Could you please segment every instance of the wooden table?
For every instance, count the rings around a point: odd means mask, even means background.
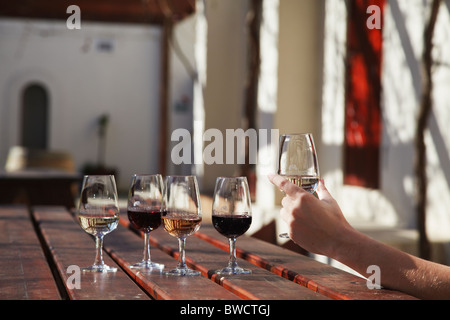
[[[228,242],[210,226],[204,224],[198,232],[187,239],[186,254],[188,265],[202,272],[200,277],[172,277],[159,274],[142,273],[131,269],[130,265],[142,259],[143,237],[130,227],[126,214],[122,214],[120,224],[116,230],[104,237],[104,263],[118,267],[117,273],[78,273],[80,282],[75,281],[77,273],[70,269],[91,265],[95,255],[94,240],[82,230],[70,212],[63,207],[49,206],[32,207],[30,211],[23,205],[10,206],[0,206],[0,299],[30,299],[119,300],[224,300],[228,301],[249,300],[387,300],[407,300],[415,298],[399,292],[387,290],[368,290],[365,280],[280,247],[246,236],[238,237],[237,246],[240,266],[253,269],[252,275],[218,276],[213,270],[225,266],[228,259]],[[151,233],[151,256],[153,261],[165,264],[167,270],[176,267],[178,251],[178,241],[160,228]],[[79,282],[80,288],[72,287]]]
[[[4,204],[19,203],[31,206],[36,205],[60,205],[69,208],[74,207],[75,195],[83,176],[78,174],[52,170],[26,170],[16,172],[6,172],[0,171],[0,204]]]

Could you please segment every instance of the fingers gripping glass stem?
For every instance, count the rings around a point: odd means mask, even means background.
[[[320,176],[318,160],[313,137],[312,134],[307,133],[305,134],[290,134],[280,136],[280,147],[278,159],[278,174],[284,177],[292,183],[302,188],[309,193],[314,193],[318,185]],[[287,233],[283,233],[278,236],[281,238],[290,238]]]

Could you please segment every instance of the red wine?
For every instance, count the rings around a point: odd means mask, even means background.
[[[238,237],[246,232],[249,228],[251,224],[252,220],[252,216],[247,214],[233,215],[216,215],[215,216],[213,212],[212,218],[212,222],[215,229],[221,234],[229,238],[234,238]]]
[[[161,210],[157,209],[158,210],[153,210],[145,211],[139,208],[133,209],[128,208],[128,212],[127,210],[129,220],[133,227],[137,229],[145,232],[149,232],[154,230],[158,228],[161,224]]]

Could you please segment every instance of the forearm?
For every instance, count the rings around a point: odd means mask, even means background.
[[[351,230],[345,235],[340,240],[331,254],[333,258],[348,266],[363,275],[368,277],[372,274],[367,274],[367,267],[374,265],[379,267],[381,274],[380,278],[382,286],[388,288],[403,292],[419,298],[428,299],[450,299],[450,269],[449,267],[423,260],[374,240],[355,230]]]
[[[380,279],[382,286],[409,294],[418,298],[431,299],[450,299],[450,267],[426,261],[415,257],[376,241],[355,230],[346,220],[339,206],[326,188],[322,179],[317,190],[318,199],[279,175],[269,175],[270,181],[287,195],[282,199],[282,208],[279,213],[289,227],[292,240],[310,252],[330,257],[348,266],[363,275],[369,277],[367,270],[369,266],[377,266],[381,272]]]

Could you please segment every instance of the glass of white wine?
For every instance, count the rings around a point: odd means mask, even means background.
[[[188,268],[185,262],[185,246],[186,238],[196,232],[200,228],[202,217],[199,191],[196,176],[167,176],[165,184],[164,201],[165,209],[162,216],[163,228],[172,236],[178,238],[179,246],[179,250],[178,263],[175,269],[165,272],[166,275],[181,276],[196,276],[201,272]]]
[[[119,215],[118,197],[115,179],[113,175],[92,175],[84,177],[82,186],[77,214],[81,227],[88,233],[94,236],[96,240],[96,253],[95,260],[92,266],[86,267],[81,269],[82,271],[95,272],[116,272],[117,268],[106,265],[103,260],[102,250],[103,248],[103,237],[118,227]]]
[[[301,187],[306,191],[313,194],[315,191],[318,185],[320,177],[318,159],[313,137],[313,135],[309,133],[304,133],[302,134],[289,134],[280,136],[278,160],[278,174],[284,177],[296,185]],[[286,232],[279,235],[282,238],[290,238]]]

